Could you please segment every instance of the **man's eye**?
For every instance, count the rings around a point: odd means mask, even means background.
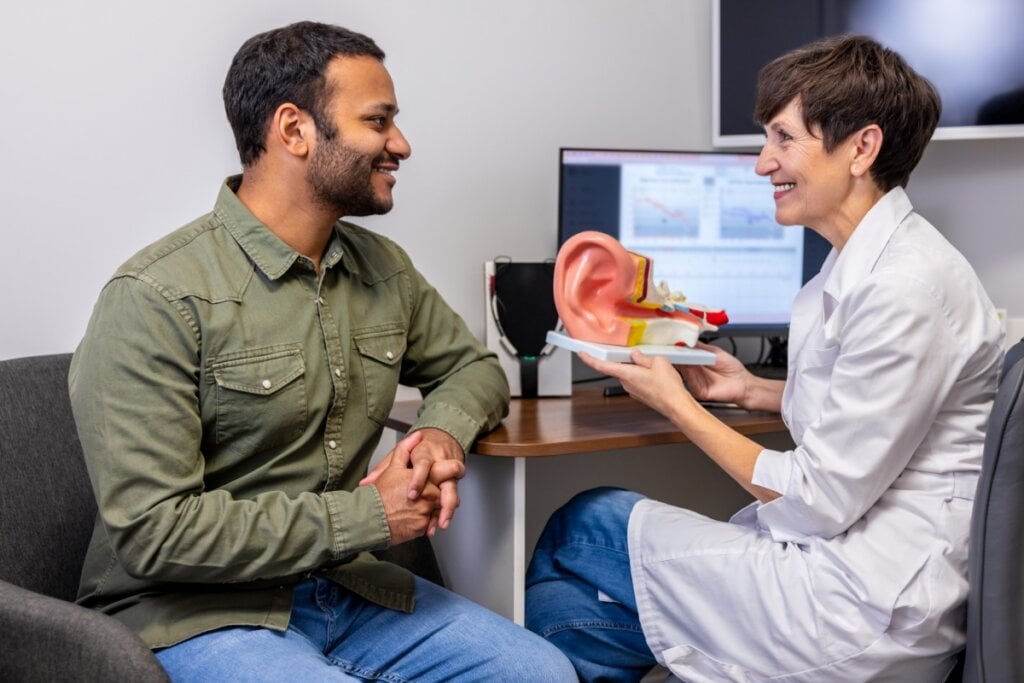
[[[375,117],[369,119],[372,123],[380,127],[384,127],[387,122],[387,118],[383,116]]]

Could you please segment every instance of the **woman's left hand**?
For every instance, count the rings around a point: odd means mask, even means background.
[[[673,415],[691,403],[696,403],[686,388],[678,371],[666,358],[648,356],[639,351],[633,351],[631,357],[633,364],[605,361],[597,359],[583,352],[579,353],[580,360],[597,371],[618,379],[626,391],[633,397],[672,420]]]

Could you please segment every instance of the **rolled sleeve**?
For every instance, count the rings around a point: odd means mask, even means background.
[[[768,530],[776,540],[798,542],[809,537],[830,538],[843,532],[864,515],[905,468],[930,427],[963,359],[945,311],[927,288],[911,278],[889,274],[872,277],[848,299],[849,311],[836,311],[842,321],[840,350],[831,368],[827,392],[820,406],[798,405],[808,423],[794,451],[762,451],[755,466],[753,483],[779,492],[782,496],[757,508],[758,526]],[[900,306],[892,306],[894,293],[899,292]]]

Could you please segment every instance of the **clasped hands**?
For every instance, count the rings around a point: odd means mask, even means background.
[[[360,481],[358,485],[374,485],[377,489],[385,509],[391,535],[391,544],[396,545],[424,535],[433,537],[438,529],[447,529],[459,502],[457,483],[465,474],[464,452],[456,440],[444,431],[432,428],[424,428],[405,437]]]

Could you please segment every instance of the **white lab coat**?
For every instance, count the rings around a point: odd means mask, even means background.
[[[993,307],[968,262],[928,223],[914,212],[904,191],[897,187],[870,210],[840,254],[833,250],[819,274],[796,296],[789,343],[789,373],[782,403],[783,417],[797,446],[789,452],[761,451],[752,481],[783,495],[768,504],[753,503],[724,523],[654,501],[641,501],[631,515],[628,531],[632,573],[644,635],[660,663],[685,681],[942,681],[963,638],[967,543],[972,501],[1002,353],[1002,333]]]

